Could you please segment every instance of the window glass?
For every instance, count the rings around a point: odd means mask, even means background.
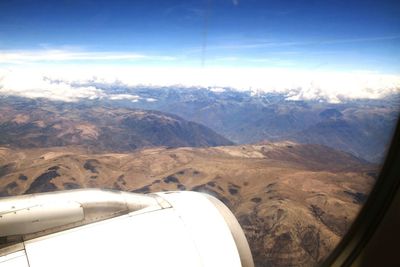
[[[0,197],[81,188],[105,188],[141,193],[180,190],[206,192],[219,198],[234,212],[246,234],[257,266],[314,266],[323,261],[346,233],[375,183],[399,115],[400,95],[400,5],[398,1],[340,0],[319,1],[231,0],[166,1],[158,0],[135,1],[0,1]]]

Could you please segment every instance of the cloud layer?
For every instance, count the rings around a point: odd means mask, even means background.
[[[275,92],[287,94],[288,99],[299,100],[323,99],[330,102],[339,102],[345,99],[355,99],[359,98],[376,99],[395,93],[400,93],[400,76],[394,75],[387,75],[370,72],[332,72],[263,68],[154,68],[95,66],[78,66],[40,67],[12,67],[0,69],[0,95],[14,95],[35,98],[42,97],[52,99],[68,101],[76,101],[83,99],[107,98],[113,100],[126,99],[137,102],[140,96],[128,95],[110,95],[105,91],[96,87],[94,82],[113,85],[117,83],[121,86],[173,86],[217,88],[229,87],[239,90],[250,90],[254,93],[261,92]]]
[[[146,60],[169,61],[176,59],[170,56],[159,56],[128,52],[95,52],[54,49],[48,49],[46,50],[38,50],[26,51],[12,50],[0,51],[0,64],[25,64],[41,62],[55,62],[78,61],[129,61]]]

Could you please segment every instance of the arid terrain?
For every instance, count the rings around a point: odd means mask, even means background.
[[[0,145],[12,147],[27,148],[34,148],[75,145],[85,146],[93,151],[101,152],[106,151],[130,151],[144,147],[165,146],[174,147],[189,146],[193,147],[227,145],[233,144],[232,142],[203,125],[185,120],[177,116],[156,111],[120,108],[110,108],[94,105],[87,105],[80,103],[60,103],[44,100],[38,101],[25,99],[12,101],[0,98]]]
[[[257,266],[312,266],[324,259],[345,233],[364,201],[376,178],[377,167],[346,153],[337,151],[321,145],[306,145],[289,142],[277,142],[252,145],[226,146],[203,148],[171,148],[167,147],[147,148],[128,153],[92,153],[81,147],[65,147],[14,149],[4,147],[0,149],[0,191],[3,196],[67,189],[96,187],[101,188],[109,188],[144,193],[168,190],[194,190],[209,193],[216,196],[232,209],[245,231]]]

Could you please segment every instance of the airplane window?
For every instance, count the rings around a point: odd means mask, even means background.
[[[167,191],[195,191],[207,193],[219,199],[234,213],[245,233],[256,266],[314,266],[322,264],[348,231],[377,180],[399,116],[400,100],[400,4],[396,1],[346,1],[204,0],[90,1],[37,1],[0,1],[0,197],[6,197],[37,193],[86,188],[112,189],[143,194]]]

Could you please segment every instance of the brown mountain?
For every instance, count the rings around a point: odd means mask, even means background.
[[[263,140],[273,141],[292,140],[296,142],[311,144],[321,144],[338,150],[342,150],[375,163],[382,163],[399,115],[400,103],[398,94],[375,100],[366,99],[350,100],[342,99],[341,103],[329,103],[321,99],[294,101],[287,99],[290,94],[270,93],[259,92],[255,94],[248,91],[241,92],[227,88],[222,92],[213,92],[205,88],[192,89],[175,87],[167,88],[125,88],[123,93],[158,99],[154,102],[140,101],[133,103],[129,101],[109,101],[110,105],[123,105],[133,107],[152,109],[175,114],[207,126],[238,144],[258,143]],[[96,86],[112,91],[110,87],[97,84],[86,84],[86,86]]]
[[[23,148],[80,145],[95,151],[131,151],[138,148],[158,146],[179,147],[189,146],[193,147],[227,145],[233,143],[203,125],[185,120],[177,116],[160,112],[135,109],[113,108],[100,107],[69,103],[58,103],[42,100],[26,100],[13,102],[0,99],[0,145]]]
[[[89,187],[111,188],[142,193],[170,190],[193,190],[207,192],[216,196],[227,204],[235,213],[247,235],[257,266],[312,266],[324,259],[346,232],[365,199],[375,180],[376,167],[345,153],[321,145],[303,145],[290,142],[280,142],[255,145],[202,148],[152,148],[137,150],[132,153],[110,153],[94,154],[77,147],[67,147],[32,149],[0,149],[0,191],[3,196],[66,189]]]

